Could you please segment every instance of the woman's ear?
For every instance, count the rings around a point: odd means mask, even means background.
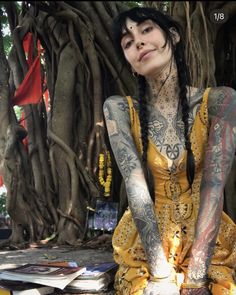
[[[171,27],[170,30],[171,35],[173,42],[174,46],[175,45],[180,41],[180,35],[179,34],[174,27]]]

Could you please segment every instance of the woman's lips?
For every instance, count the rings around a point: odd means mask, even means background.
[[[148,57],[149,53],[153,52],[155,50],[153,49],[151,50],[146,50],[140,53],[138,61],[140,62],[141,61],[144,59],[146,58],[144,57]]]

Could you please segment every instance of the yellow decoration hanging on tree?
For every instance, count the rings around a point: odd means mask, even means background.
[[[112,179],[112,174],[111,159],[109,151],[107,151],[106,154],[106,180],[104,179],[105,171],[105,158],[103,153],[100,153],[99,156],[99,172],[98,179],[99,177],[99,182],[104,188],[104,195],[105,197],[109,197],[110,196],[110,192]]]

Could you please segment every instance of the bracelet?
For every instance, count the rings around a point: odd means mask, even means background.
[[[163,282],[170,281],[170,275],[169,275],[165,277],[157,277],[150,274],[149,280],[153,282]]]
[[[190,289],[194,289],[206,287],[205,288],[209,287],[208,286],[207,282],[203,282],[201,283],[183,283],[181,284],[181,288]]]

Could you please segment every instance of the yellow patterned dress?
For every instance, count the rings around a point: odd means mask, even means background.
[[[186,156],[186,152],[180,161],[175,173],[169,172],[166,158],[160,153],[153,142],[149,138],[148,159],[148,163],[154,176],[155,184],[155,211],[158,218],[159,229],[161,234],[163,247],[168,261],[176,266],[176,284],[180,285],[187,268],[189,259],[189,252],[194,236],[194,226],[196,219],[199,206],[199,195],[204,151],[207,142],[208,132],[208,114],[207,107],[208,95],[210,88],[207,88],[203,96],[203,100],[199,109],[196,115],[195,121],[191,131],[191,141],[196,164],[195,178],[191,192],[190,192],[185,170]],[[149,276],[148,267],[142,244],[131,215],[130,209],[128,207],[115,230],[113,237],[114,259],[120,265],[115,280],[115,284],[116,294],[125,295],[135,294],[136,295],[141,295],[147,284]],[[236,266],[236,226],[232,220],[223,212],[221,219],[222,219],[213,257],[208,274],[211,279],[210,288],[214,295],[232,294],[236,294],[236,286],[233,279],[235,275],[234,267]],[[132,133],[138,150],[141,154],[140,125],[138,115],[133,106],[132,99],[127,96],[130,112]]]

